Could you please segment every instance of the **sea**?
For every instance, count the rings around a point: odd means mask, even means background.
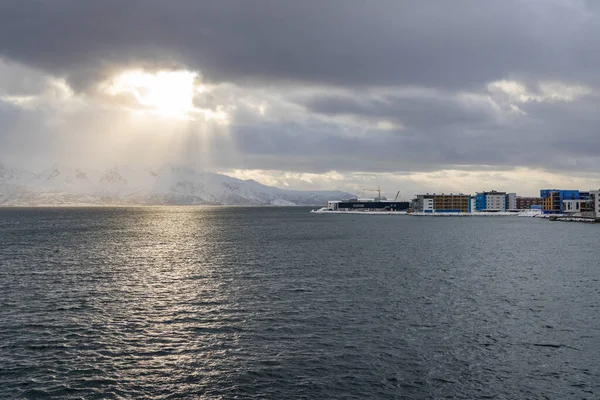
[[[172,207],[66,208],[0,208],[0,399],[599,399],[600,391],[600,225],[514,217],[442,218],[383,215],[340,215],[312,214],[304,207]]]

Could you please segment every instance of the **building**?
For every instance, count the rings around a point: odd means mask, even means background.
[[[407,211],[410,205],[409,202],[397,201],[389,201],[383,200],[379,201],[372,199],[349,199],[351,200],[333,201],[328,201],[327,206],[328,210],[333,211]]]
[[[517,197],[516,193],[507,193],[506,196],[506,210],[517,210],[517,204],[516,199],[517,201]]]
[[[594,191],[590,191],[590,200],[594,214],[595,218],[600,218],[600,190],[592,190]]]
[[[506,192],[498,192],[493,190],[488,192],[481,192],[476,194],[476,211],[482,211],[493,212],[506,211],[507,207],[507,202],[508,196]],[[511,201],[515,202],[514,206],[516,207],[516,194],[510,193]]]
[[[579,199],[582,200],[591,200],[591,195],[592,197],[591,191],[586,192],[580,191],[579,194]]]
[[[462,194],[434,194],[417,195],[413,202],[413,208],[415,212],[462,212],[466,213],[472,211],[471,204],[472,204],[470,195]]]
[[[434,211],[434,196],[428,194],[426,195],[417,195],[413,202],[413,210],[417,212],[426,212],[430,213]]]
[[[581,193],[577,190],[546,189],[540,191],[540,196],[542,200],[542,207],[543,213],[548,214],[557,214],[564,213],[564,200],[580,200],[579,194]]]
[[[485,209],[486,207],[486,197],[484,193],[476,193],[475,197],[476,201],[476,206],[475,211],[481,211]]]
[[[579,213],[584,212],[591,211],[588,203],[592,203],[590,200],[584,200],[578,199],[580,200],[563,200],[563,213],[571,214],[574,213]]]
[[[542,203],[542,199],[539,197],[525,197],[517,196],[516,201],[516,209],[520,210],[529,209],[540,207],[541,207]]]

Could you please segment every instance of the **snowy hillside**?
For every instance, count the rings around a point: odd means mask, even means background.
[[[173,204],[276,205],[323,205],[327,200],[353,197],[351,194],[337,191],[290,191],[264,185],[252,180],[241,180],[224,175],[207,172],[199,172],[191,168],[174,166],[164,166],[157,170],[126,167],[115,167],[105,171],[100,171],[77,169],[58,164],[46,170],[36,173],[0,165],[0,205],[79,205],[120,204],[124,205],[145,204],[150,205]]]

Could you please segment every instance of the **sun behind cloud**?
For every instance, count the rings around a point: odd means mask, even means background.
[[[193,109],[193,99],[195,92],[201,92],[204,88],[195,84],[198,73],[187,71],[162,71],[155,73],[151,73],[140,70],[125,71],[114,78],[107,88],[107,92],[112,95],[131,93],[143,107],[164,117],[185,118]]]

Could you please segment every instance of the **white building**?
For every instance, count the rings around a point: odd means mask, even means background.
[[[563,200],[563,207],[564,213],[578,213],[582,211],[582,208],[584,208],[587,201],[588,200]]]
[[[476,198],[476,211],[493,212],[502,212],[506,211],[507,207],[507,201],[508,197],[506,192],[499,192],[492,190],[493,191],[480,192],[476,193],[475,200]],[[514,196],[514,205],[516,209],[516,193]]]
[[[422,208],[422,212],[433,212],[434,208],[434,199],[432,198],[425,198],[423,199]]]
[[[328,201],[327,204],[327,209],[331,211],[338,211],[338,206],[340,202],[341,201]]]
[[[486,211],[506,211],[506,197],[504,193],[498,194],[486,193]]]
[[[600,190],[592,190],[594,191],[590,191],[590,194],[592,199],[594,203],[594,209],[596,217],[596,218],[600,218]]]
[[[517,197],[516,193],[510,193],[506,194],[506,209],[509,210],[516,210],[517,208]]]

